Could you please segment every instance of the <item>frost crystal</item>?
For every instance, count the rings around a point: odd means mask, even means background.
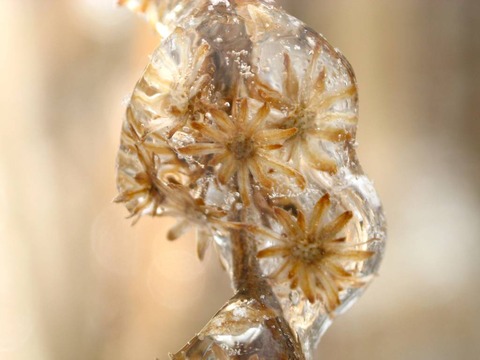
[[[231,277],[236,293],[199,334],[171,359],[310,359],[319,340],[335,316],[341,313],[359,297],[378,269],[383,252],[385,228],[380,202],[371,183],[363,173],[356,156],[355,143],[358,108],[357,86],[353,71],[347,60],[321,36],[267,0],[120,0],[121,4],[145,14],[164,38],[139,81],[128,103],[118,158],[118,202],[123,202],[137,221],[142,215],[178,217],[179,223],[167,234],[170,241],[178,238],[191,227],[197,228],[199,257],[203,258],[210,242],[218,248],[221,260]]]

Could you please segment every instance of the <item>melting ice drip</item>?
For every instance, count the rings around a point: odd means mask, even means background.
[[[357,89],[353,71],[346,59],[321,36],[268,0],[120,0],[121,4],[146,15],[163,38],[132,94],[123,126],[118,161],[118,202],[124,203],[136,221],[143,215],[178,217],[178,224],[168,232],[168,239],[174,240],[193,227],[197,230],[198,254],[201,260],[211,242],[219,249],[220,257],[231,278],[236,294],[186,346],[171,359],[310,359],[320,338],[335,317],[347,309],[361,294],[377,270],[383,253],[385,229],[381,206],[372,184],[363,173],[356,156],[355,141],[358,107]]]

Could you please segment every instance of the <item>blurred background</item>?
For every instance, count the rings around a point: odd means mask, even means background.
[[[231,295],[230,285],[212,251],[203,264],[196,259],[193,239],[186,237],[172,244],[164,239],[172,220],[144,218],[132,228],[125,209],[111,202],[116,194],[114,164],[126,100],[159,39],[142,19],[114,5],[114,0],[0,0],[0,104],[2,109],[0,151],[0,359],[11,360],[108,360],[165,359],[167,351],[176,351],[194,335]],[[360,86],[361,117],[358,136],[360,159],[382,198],[389,223],[389,243],[380,276],[352,309],[336,320],[319,347],[317,359],[354,360],[479,359],[480,349],[480,4],[479,0],[283,0],[283,7],[323,34],[348,57],[356,72]]]

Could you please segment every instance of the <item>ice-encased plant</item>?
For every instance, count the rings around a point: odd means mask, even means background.
[[[334,317],[344,311],[359,297],[378,269],[384,248],[385,230],[381,206],[372,184],[363,173],[355,152],[355,139],[358,114],[358,97],[355,77],[348,61],[320,35],[267,0],[122,0],[121,4],[146,15],[163,38],[134,90],[127,108],[118,156],[118,202],[123,202],[136,221],[143,215],[177,217],[179,223],[167,233],[172,241],[190,229],[196,229],[199,258],[203,257],[209,245],[216,246],[233,283],[235,295],[212,319],[173,359],[311,359],[316,345]]]

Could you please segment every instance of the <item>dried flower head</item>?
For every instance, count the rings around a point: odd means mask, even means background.
[[[316,204],[308,223],[303,211],[298,208],[296,218],[285,210],[280,208],[273,209],[278,221],[285,231],[284,236],[277,240],[277,244],[261,250],[258,254],[259,258],[279,257],[283,259],[283,263],[271,276],[279,281],[288,280],[292,289],[300,288],[310,303],[313,303],[317,300],[321,301],[328,313],[332,311],[340,304],[339,292],[347,287],[353,287],[364,284],[352,266],[366,260],[372,256],[373,252],[355,249],[358,244],[348,243],[346,237],[338,236],[345,228],[353,216],[352,212],[346,211],[330,222],[324,224],[323,218],[331,205],[330,198],[327,193]]]
[[[182,180],[192,181],[198,174],[192,173],[177,157],[171,146],[161,137],[154,133],[141,138],[132,124],[137,124],[131,106],[127,110],[127,115],[121,140],[123,151],[119,152],[118,164],[121,171],[119,181],[120,194],[115,198],[114,202],[125,203],[130,213],[130,217],[134,217],[134,225],[143,215],[160,216],[173,216],[181,219],[167,234],[168,240],[175,240],[184,234],[195,225],[201,227],[209,234],[212,227],[221,224],[220,218],[226,216],[225,211],[213,206],[207,206],[202,198],[194,198],[187,187],[182,184]],[[198,256],[203,258],[207,245],[206,240],[211,236],[202,236],[198,243]]]
[[[207,101],[209,86],[213,70],[213,66],[209,58],[210,45],[202,40],[198,46],[195,39],[178,27],[168,39],[170,46],[162,46],[155,51],[151,62],[148,66],[132,97],[132,103],[140,103],[143,111],[151,111],[152,115],[146,125],[147,134],[163,129],[168,129],[167,138],[172,137],[175,132],[200,113]]]
[[[271,128],[265,126],[266,120],[270,113],[270,108],[268,104],[264,104],[256,113],[250,121],[248,100],[244,98],[235,101],[231,118],[226,112],[212,108],[207,116],[214,123],[210,125],[195,122],[190,125],[198,132],[198,141],[193,144],[180,148],[179,152],[185,155],[197,157],[214,156],[206,158],[208,165],[214,167],[218,165],[218,180],[223,186],[231,179],[236,177],[239,192],[244,205],[250,205],[250,193],[251,177],[264,188],[270,189],[277,184],[275,180],[267,175],[268,171],[272,170],[289,177],[294,178],[300,187],[305,187],[305,178],[296,170],[275,159],[272,152],[282,148],[282,143],[298,131],[294,128],[285,129]]]
[[[317,70],[321,47],[317,46],[314,50],[305,73],[301,78],[293,65],[289,54],[284,52],[284,64],[285,70],[283,79],[282,90],[278,91],[258,80],[258,92],[259,96],[277,108],[288,113],[283,120],[283,127],[294,127],[298,129],[297,133],[284,144],[289,150],[289,158],[298,159],[302,157],[313,167],[319,170],[333,173],[337,172],[337,165],[334,159],[330,158],[326,153],[312,150],[309,142],[318,140],[336,143],[341,143],[351,140],[353,130],[358,116],[353,112],[336,111],[331,108],[336,104],[345,100],[356,100],[357,92],[355,85],[350,85],[338,90],[329,90],[326,83],[327,77],[326,69],[323,65],[320,71]]]
[[[168,240],[175,240],[191,230],[193,226],[197,226],[200,231],[197,237],[197,254],[201,260],[203,259],[211,238],[212,231],[217,227],[222,227],[228,224],[220,219],[227,215],[227,212],[215,206],[207,205],[202,198],[194,198],[186,187],[180,184],[169,184],[169,202],[163,215],[176,217],[180,219],[175,226],[168,231],[167,236]]]
[[[134,218],[134,225],[143,215],[160,216],[171,216],[179,219],[176,225],[168,231],[167,236],[168,240],[176,240],[185,234],[195,226],[199,228],[199,233],[197,237],[197,255],[203,259],[209,243],[213,229],[220,227],[225,223],[220,220],[226,216],[226,212],[218,207],[206,205],[202,198],[194,198],[186,187],[178,182],[178,176],[182,171],[181,167],[173,166],[167,173],[168,166],[161,167],[163,172],[157,170],[157,155],[142,150],[139,146],[135,145],[134,150],[140,164],[140,170],[131,176],[126,176],[127,182],[124,189],[113,201],[121,203],[125,203],[130,212],[130,217]]]
[[[119,174],[118,185],[120,194],[115,198],[114,202],[125,203],[130,213],[130,217],[135,217],[134,223],[136,223],[142,215],[159,215],[161,206],[165,203],[168,188],[165,182],[170,178],[174,178],[181,170],[175,162],[171,161],[165,166],[159,168],[158,164],[159,156],[169,157],[174,160],[173,152],[166,144],[156,143],[154,147],[155,152],[148,151],[148,146],[153,147],[154,142],[141,140],[139,135],[133,125],[135,118],[130,107],[127,109],[127,116],[122,133],[121,142],[121,150],[118,159]]]

